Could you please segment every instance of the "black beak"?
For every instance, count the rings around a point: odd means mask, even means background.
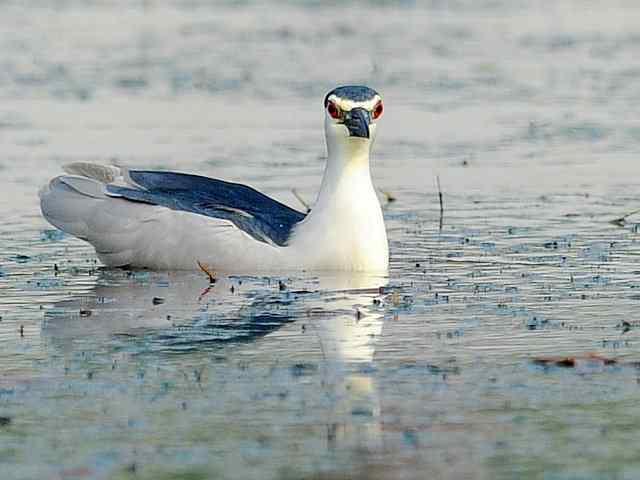
[[[371,118],[369,112],[363,108],[353,108],[352,110],[344,113],[344,123],[352,137],[369,138],[370,134],[369,125]]]

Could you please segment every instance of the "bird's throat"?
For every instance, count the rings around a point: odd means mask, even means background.
[[[340,138],[336,141],[327,143],[328,149],[328,165],[334,164],[339,165],[355,164],[360,164],[364,162],[369,163],[370,154],[372,142],[369,138],[348,137],[346,138]]]
[[[364,190],[373,190],[370,171],[369,142],[353,142],[329,152],[328,158],[320,190],[316,204],[325,204],[333,198],[342,201],[360,193]]]

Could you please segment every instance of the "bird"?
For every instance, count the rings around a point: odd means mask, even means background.
[[[98,259],[107,267],[138,268],[156,270],[195,270],[204,265],[217,272],[250,273],[284,270],[387,273],[389,263],[389,249],[382,209],[371,178],[370,157],[378,123],[384,111],[383,101],[379,93],[368,86],[347,85],[334,88],[324,96],[324,130],[328,158],[317,198],[309,212],[301,212],[275,200],[249,186],[192,174],[158,170],[140,170],[118,165],[104,165],[82,162],[69,163],[63,167],[64,174],[54,178],[39,190],[41,212],[48,222],[59,229],[91,244],[95,249]]]

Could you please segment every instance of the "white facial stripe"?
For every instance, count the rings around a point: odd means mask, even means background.
[[[343,99],[338,97],[334,93],[327,99],[333,102],[343,111],[349,111],[355,108],[364,108],[368,110],[368,111],[372,111],[375,106],[381,99],[379,95],[375,95],[372,99],[362,102],[355,102],[351,100],[347,99]]]

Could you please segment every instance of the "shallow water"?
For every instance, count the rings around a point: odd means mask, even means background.
[[[241,3],[126,1],[46,1],[3,3],[0,18],[0,219],[0,462],[4,478],[546,478],[638,478],[640,472],[639,350],[640,252],[639,216],[630,216],[622,227],[609,222],[639,207],[638,183],[640,71],[637,67],[640,9],[634,2],[430,2],[426,5],[359,2],[345,10],[336,3]],[[275,277],[223,277],[210,290],[202,273],[108,271],[100,267],[90,246],[50,228],[39,214],[36,191],[67,162],[84,160],[183,170],[249,183],[297,208],[292,188],[311,201],[317,190],[324,160],[321,100],[327,89],[344,82],[370,83],[384,95],[386,110],[378,132],[373,168],[376,185],[397,199],[384,207],[392,254],[390,277],[326,276],[287,272]],[[540,365],[536,358],[577,356],[575,366]],[[440,178],[446,212],[440,231],[436,175]]]

